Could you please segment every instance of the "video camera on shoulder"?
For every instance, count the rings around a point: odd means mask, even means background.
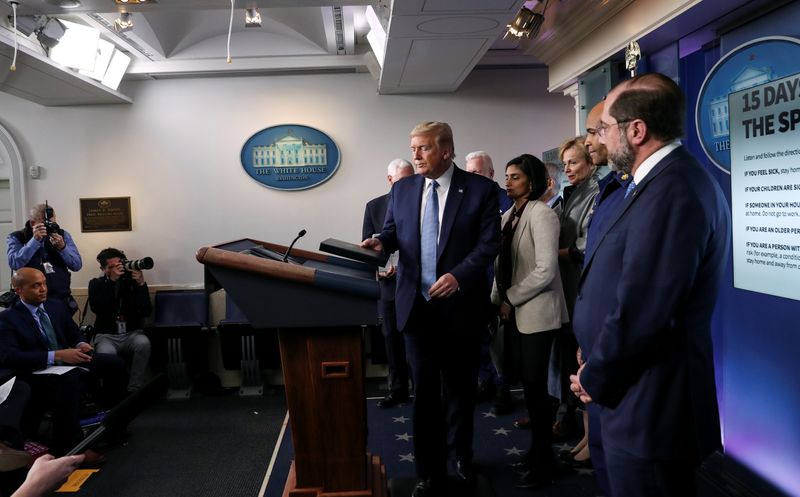
[[[60,227],[55,221],[51,221],[54,215],[54,210],[46,201],[45,204],[44,219],[43,223],[46,229],[48,236],[60,232]]]

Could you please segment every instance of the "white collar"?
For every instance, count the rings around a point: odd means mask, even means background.
[[[440,177],[436,178],[436,180],[439,186],[438,191],[439,195],[440,193],[448,191],[451,183],[455,167],[452,161],[449,167]],[[426,177],[425,180],[425,191],[427,191],[428,187],[433,180]]]
[[[634,181],[638,186],[642,182],[650,171],[665,157],[670,153],[681,146],[681,141],[677,139],[666,144],[654,152],[641,163],[634,174]]]

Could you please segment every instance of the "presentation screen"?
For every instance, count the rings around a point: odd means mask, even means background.
[[[800,300],[800,190],[800,73],[730,94],[728,102],[730,119],[731,173],[734,287],[792,299]]]

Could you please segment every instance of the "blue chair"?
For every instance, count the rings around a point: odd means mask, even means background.
[[[254,329],[246,318],[230,297],[226,295],[226,307],[225,318],[218,323],[217,328],[219,334],[223,363],[223,367],[228,370],[240,369],[242,374],[242,383],[238,393],[243,396],[259,396],[263,394],[263,385],[262,364],[268,367],[280,367],[280,357],[276,329]]]
[[[208,298],[205,290],[170,290],[155,292],[155,317],[152,325],[147,331],[153,345],[153,367],[158,368],[162,362],[166,362],[166,370],[169,383],[168,398],[189,398],[192,389],[191,374],[206,372],[208,368],[207,358],[208,342]]]

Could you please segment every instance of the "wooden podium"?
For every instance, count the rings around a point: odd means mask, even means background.
[[[279,342],[295,457],[283,493],[284,497],[385,497],[387,493],[385,468],[378,457],[366,453],[366,409],[361,325],[377,323],[377,303],[380,291],[375,276],[375,266],[356,261],[303,250],[292,250],[288,263],[283,261],[287,247],[249,239],[198,249],[197,260],[205,265],[206,286],[209,292],[223,287],[255,328],[278,328]]]

